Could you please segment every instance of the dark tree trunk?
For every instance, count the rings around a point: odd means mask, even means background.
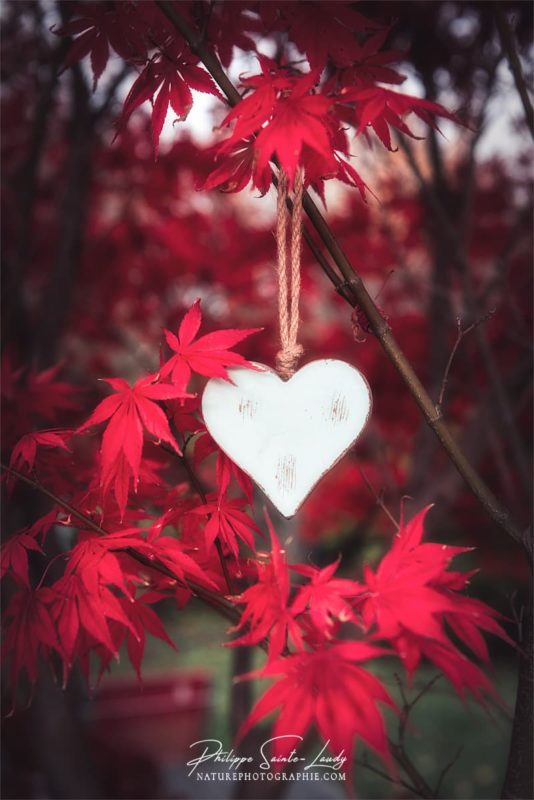
[[[508,800],[532,800],[534,796],[534,742],[533,738],[534,726],[534,665],[532,589],[531,581],[526,602],[522,626],[522,636],[515,710],[509,757],[502,794],[502,797]]]

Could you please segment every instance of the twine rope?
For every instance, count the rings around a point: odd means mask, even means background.
[[[287,380],[294,374],[297,362],[304,350],[298,342],[299,314],[299,305],[301,282],[300,267],[302,243],[302,201],[304,186],[304,173],[301,167],[296,171],[291,220],[287,206],[288,190],[287,177],[284,171],[280,172],[278,186],[276,235],[278,264],[277,268],[279,321],[281,349],[276,356],[276,368],[281,377]],[[291,221],[291,237],[288,249],[288,229]]]

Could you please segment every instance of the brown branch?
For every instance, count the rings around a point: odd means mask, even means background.
[[[444,420],[437,410],[410,363],[401,350],[390,329],[359,276],[355,271],[321,213],[309,194],[305,192],[303,206],[316,231],[344,279],[330,270],[328,276],[339,292],[353,307],[359,306],[367,317],[371,329],[379,341],[387,356],[399,373],[430,427],[471,491],[492,520],[516,541],[528,547],[528,543],[506,507],[502,505],[469,462],[451,434]],[[229,79],[214,53],[200,41],[183,17],[177,12],[176,7],[166,0],[156,0],[158,6],[188,43],[192,51],[197,54],[226,96],[230,105],[234,106],[241,101],[241,96]]]
[[[495,2],[494,7],[495,19],[497,28],[503,49],[505,51],[515,84],[523,106],[527,123],[533,138],[534,138],[534,110],[528,92],[521,66],[512,31],[505,12],[500,2]]]
[[[189,589],[202,600],[219,611],[235,624],[240,618],[240,611],[235,605],[218,594],[212,591],[193,580],[181,581],[174,572],[161,562],[155,561],[128,547],[120,550],[144,566],[176,581],[183,584],[185,588]],[[57,505],[62,508],[71,516],[79,520],[87,528],[100,535],[106,535],[110,533],[96,522],[92,518],[52,492],[43,485],[39,481],[28,476],[16,469],[0,462],[0,469],[11,475],[47,497]]]

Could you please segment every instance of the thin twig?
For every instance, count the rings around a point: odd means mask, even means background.
[[[459,759],[463,751],[463,746],[459,746],[455,754],[451,760],[445,765],[440,774],[434,791],[436,796],[438,796],[444,779],[446,775]]]
[[[462,321],[461,317],[457,317],[456,321],[457,327],[457,336],[447,362],[441,384],[438,400],[436,406],[439,413],[442,413],[443,401],[449,378],[451,367],[457,351],[463,338],[481,324],[489,319],[494,313],[494,308],[485,315],[472,323],[465,328],[462,327]]]
[[[315,229],[341,274],[342,279],[330,270],[328,276],[337,290],[353,307],[359,306],[368,319],[370,327],[390,360],[399,373],[430,427],[438,438],[442,446],[472,492],[491,519],[511,537],[529,550],[530,542],[526,540],[520,527],[515,523],[509,510],[500,503],[470,463],[452,436],[444,420],[437,410],[410,363],[401,350],[384,318],[310,195],[305,193],[303,199],[303,206]],[[234,106],[241,101],[241,96],[224,71],[215,54],[203,44],[199,43],[188,23],[177,11],[177,7],[166,0],[156,0],[158,6],[188,43],[192,51],[197,54],[226,96],[230,105]]]
[[[406,752],[403,746],[397,744],[389,739],[389,746],[397,762],[402,768],[412,782],[416,791],[421,797],[429,800],[433,800],[435,796],[430,786],[417,769]]]
[[[400,746],[404,747],[404,738],[409,716],[414,707],[422,698],[434,685],[438,681],[441,676],[438,674],[425,684],[413,699],[409,701],[406,695],[404,685],[398,673],[395,673],[394,676],[403,704],[402,712],[399,718],[399,724],[398,733]]]
[[[400,785],[407,789],[414,794],[419,795],[419,791],[413,786],[400,778],[396,778],[393,776],[369,763],[366,754],[361,760],[356,760],[356,765],[360,766],[376,774],[394,785]]]
[[[440,674],[436,674],[432,679],[425,684],[414,698],[410,701],[409,706],[410,710],[414,709],[413,708],[432,687],[440,680],[442,676]]]
[[[438,796],[432,790],[427,782],[419,772],[411,760],[405,749],[405,735],[410,714],[415,706],[421,699],[434,685],[440,677],[439,674],[435,676],[422,687],[412,700],[408,700],[404,685],[398,674],[395,672],[395,678],[403,704],[399,718],[398,729],[398,743],[390,741],[390,746],[396,759],[413,783],[418,793],[421,797],[432,798]]]
[[[364,469],[358,464],[358,468],[364,482],[371,495],[375,498],[377,504],[384,512],[393,524],[397,530],[401,527],[398,521],[387,506],[381,494],[378,494],[372,485]]]

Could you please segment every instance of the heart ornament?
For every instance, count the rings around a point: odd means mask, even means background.
[[[288,381],[283,381],[273,369],[257,363],[258,371],[242,368],[228,369],[233,384],[218,378],[209,379],[203,394],[202,412],[208,431],[221,449],[246,473],[250,476],[283,515],[288,518],[293,516],[323,475],[339,461],[355,442],[367,422],[371,408],[371,393],[366,380],[357,369],[340,360],[317,360],[302,367]]]

